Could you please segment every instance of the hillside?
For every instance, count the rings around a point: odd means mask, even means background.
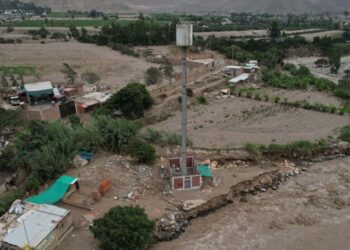
[[[285,13],[324,12],[328,11],[333,12],[342,12],[347,9],[350,9],[350,0],[286,0],[219,0],[215,1],[209,0],[128,0],[25,0],[39,5],[51,7],[54,10],[76,10],[85,11],[95,9],[107,12],[140,11],[147,11],[151,12],[162,11],[199,12],[203,12],[205,13],[217,11],[224,12],[242,12],[265,13]]]

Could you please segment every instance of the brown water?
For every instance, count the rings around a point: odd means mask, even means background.
[[[324,250],[328,249],[345,250],[350,249],[350,157],[315,164],[310,167],[307,172],[297,177],[293,177],[276,191],[271,191],[248,197],[248,202],[237,201],[207,216],[194,220],[185,233],[176,240],[158,244],[154,249],[212,249],[253,249],[314,250]]]

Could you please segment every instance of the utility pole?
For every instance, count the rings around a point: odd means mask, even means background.
[[[183,47],[182,50],[182,93],[181,112],[182,116],[181,117],[181,136],[182,134],[181,141],[181,161],[180,163],[182,175],[186,176],[187,174],[187,47]]]
[[[176,45],[182,48],[182,59],[181,63],[182,65],[182,89],[181,116],[181,155],[180,160],[181,174],[186,177],[187,173],[187,116],[187,111],[186,113],[187,105],[187,51],[190,46],[192,46],[193,28],[192,24],[180,24],[176,26]]]

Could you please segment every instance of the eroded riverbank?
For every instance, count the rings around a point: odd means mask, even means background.
[[[283,182],[278,190],[245,197],[242,201],[238,200],[206,216],[193,220],[191,224],[179,238],[170,242],[159,243],[154,249],[346,249],[350,244],[350,239],[343,233],[350,228],[350,192],[348,192],[350,185],[350,157],[346,157],[313,164],[307,171],[297,177],[291,177],[288,182]]]

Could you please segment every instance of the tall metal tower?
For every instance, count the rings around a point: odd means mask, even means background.
[[[193,28],[192,24],[178,24],[176,27],[176,45],[182,49],[182,89],[181,116],[181,156],[180,160],[181,174],[186,177],[187,173],[187,127],[186,129],[187,123],[187,65],[187,52],[188,48],[192,46],[193,41],[192,36],[193,38]]]

